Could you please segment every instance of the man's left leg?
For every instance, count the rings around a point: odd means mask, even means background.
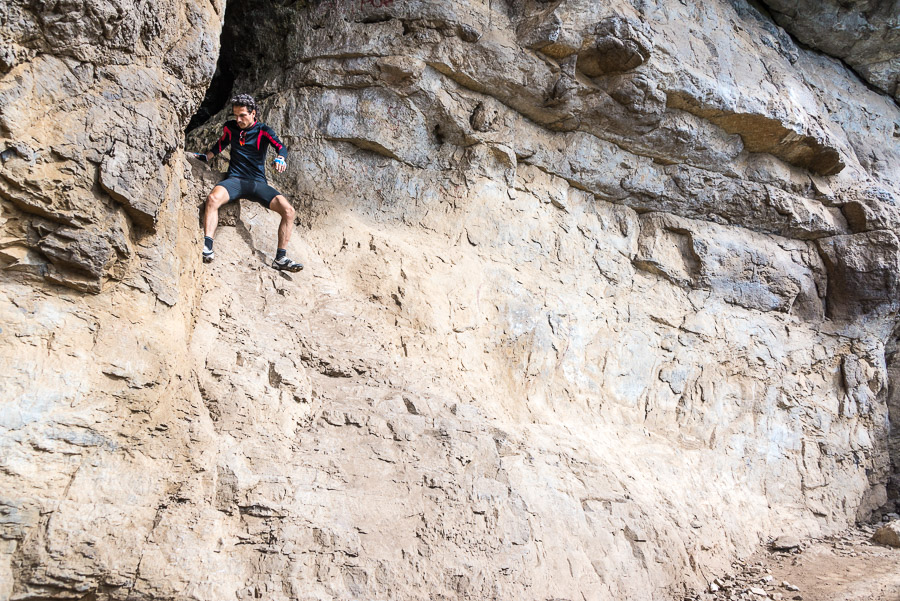
[[[286,255],[286,249],[294,227],[295,210],[285,197],[279,194],[273,198],[269,205],[269,209],[274,211],[281,216],[281,222],[278,231],[278,248],[275,260],[272,266],[278,270],[298,271],[303,268],[302,264],[291,260]]]
[[[284,196],[279,194],[270,202],[269,209],[274,211],[281,216],[281,221],[278,231],[278,249],[286,249],[294,227],[294,221],[295,211],[291,205]]]

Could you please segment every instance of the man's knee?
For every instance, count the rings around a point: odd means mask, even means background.
[[[228,194],[224,190],[224,189],[217,186],[209,194],[206,199],[206,207],[210,209],[217,209],[228,201]]]
[[[278,194],[273,200],[272,204],[276,206],[279,213],[280,213],[285,217],[289,219],[293,219],[295,214],[295,210],[291,204],[287,200],[284,196]]]

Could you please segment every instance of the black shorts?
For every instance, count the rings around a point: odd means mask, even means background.
[[[229,202],[242,198],[256,202],[268,208],[272,200],[280,194],[276,189],[261,181],[241,179],[232,177],[219,182],[217,185],[225,188],[229,195]]]

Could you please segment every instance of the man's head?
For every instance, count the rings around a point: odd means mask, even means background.
[[[254,124],[257,119],[257,106],[253,97],[247,94],[240,94],[231,99],[231,103],[233,107],[233,114],[238,124],[241,129],[246,129]]]

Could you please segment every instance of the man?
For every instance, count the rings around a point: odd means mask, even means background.
[[[218,222],[218,208],[230,201],[243,198],[257,202],[281,215],[281,222],[278,229],[278,241],[277,254],[271,266],[276,269],[296,272],[303,268],[302,264],[293,261],[286,256],[286,248],[293,229],[295,211],[285,197],[267,183],[265,172],[265,159],[270,146],[276,151],[275,168],[280,173],[286,169],[286,149],[270,127],[257,120],[258,108],[252,96],[241,94],[231,99],[235,119],[224,124],[222,135],[214,146],[204,154],[196,155],[201,159],[210,160],[230,145],[231,153],[228,171],[225,179],[215,186],[207,198],[205,206],[205,241],[202,256],[204,262],[210,262],[214,259],[213,238]]]

